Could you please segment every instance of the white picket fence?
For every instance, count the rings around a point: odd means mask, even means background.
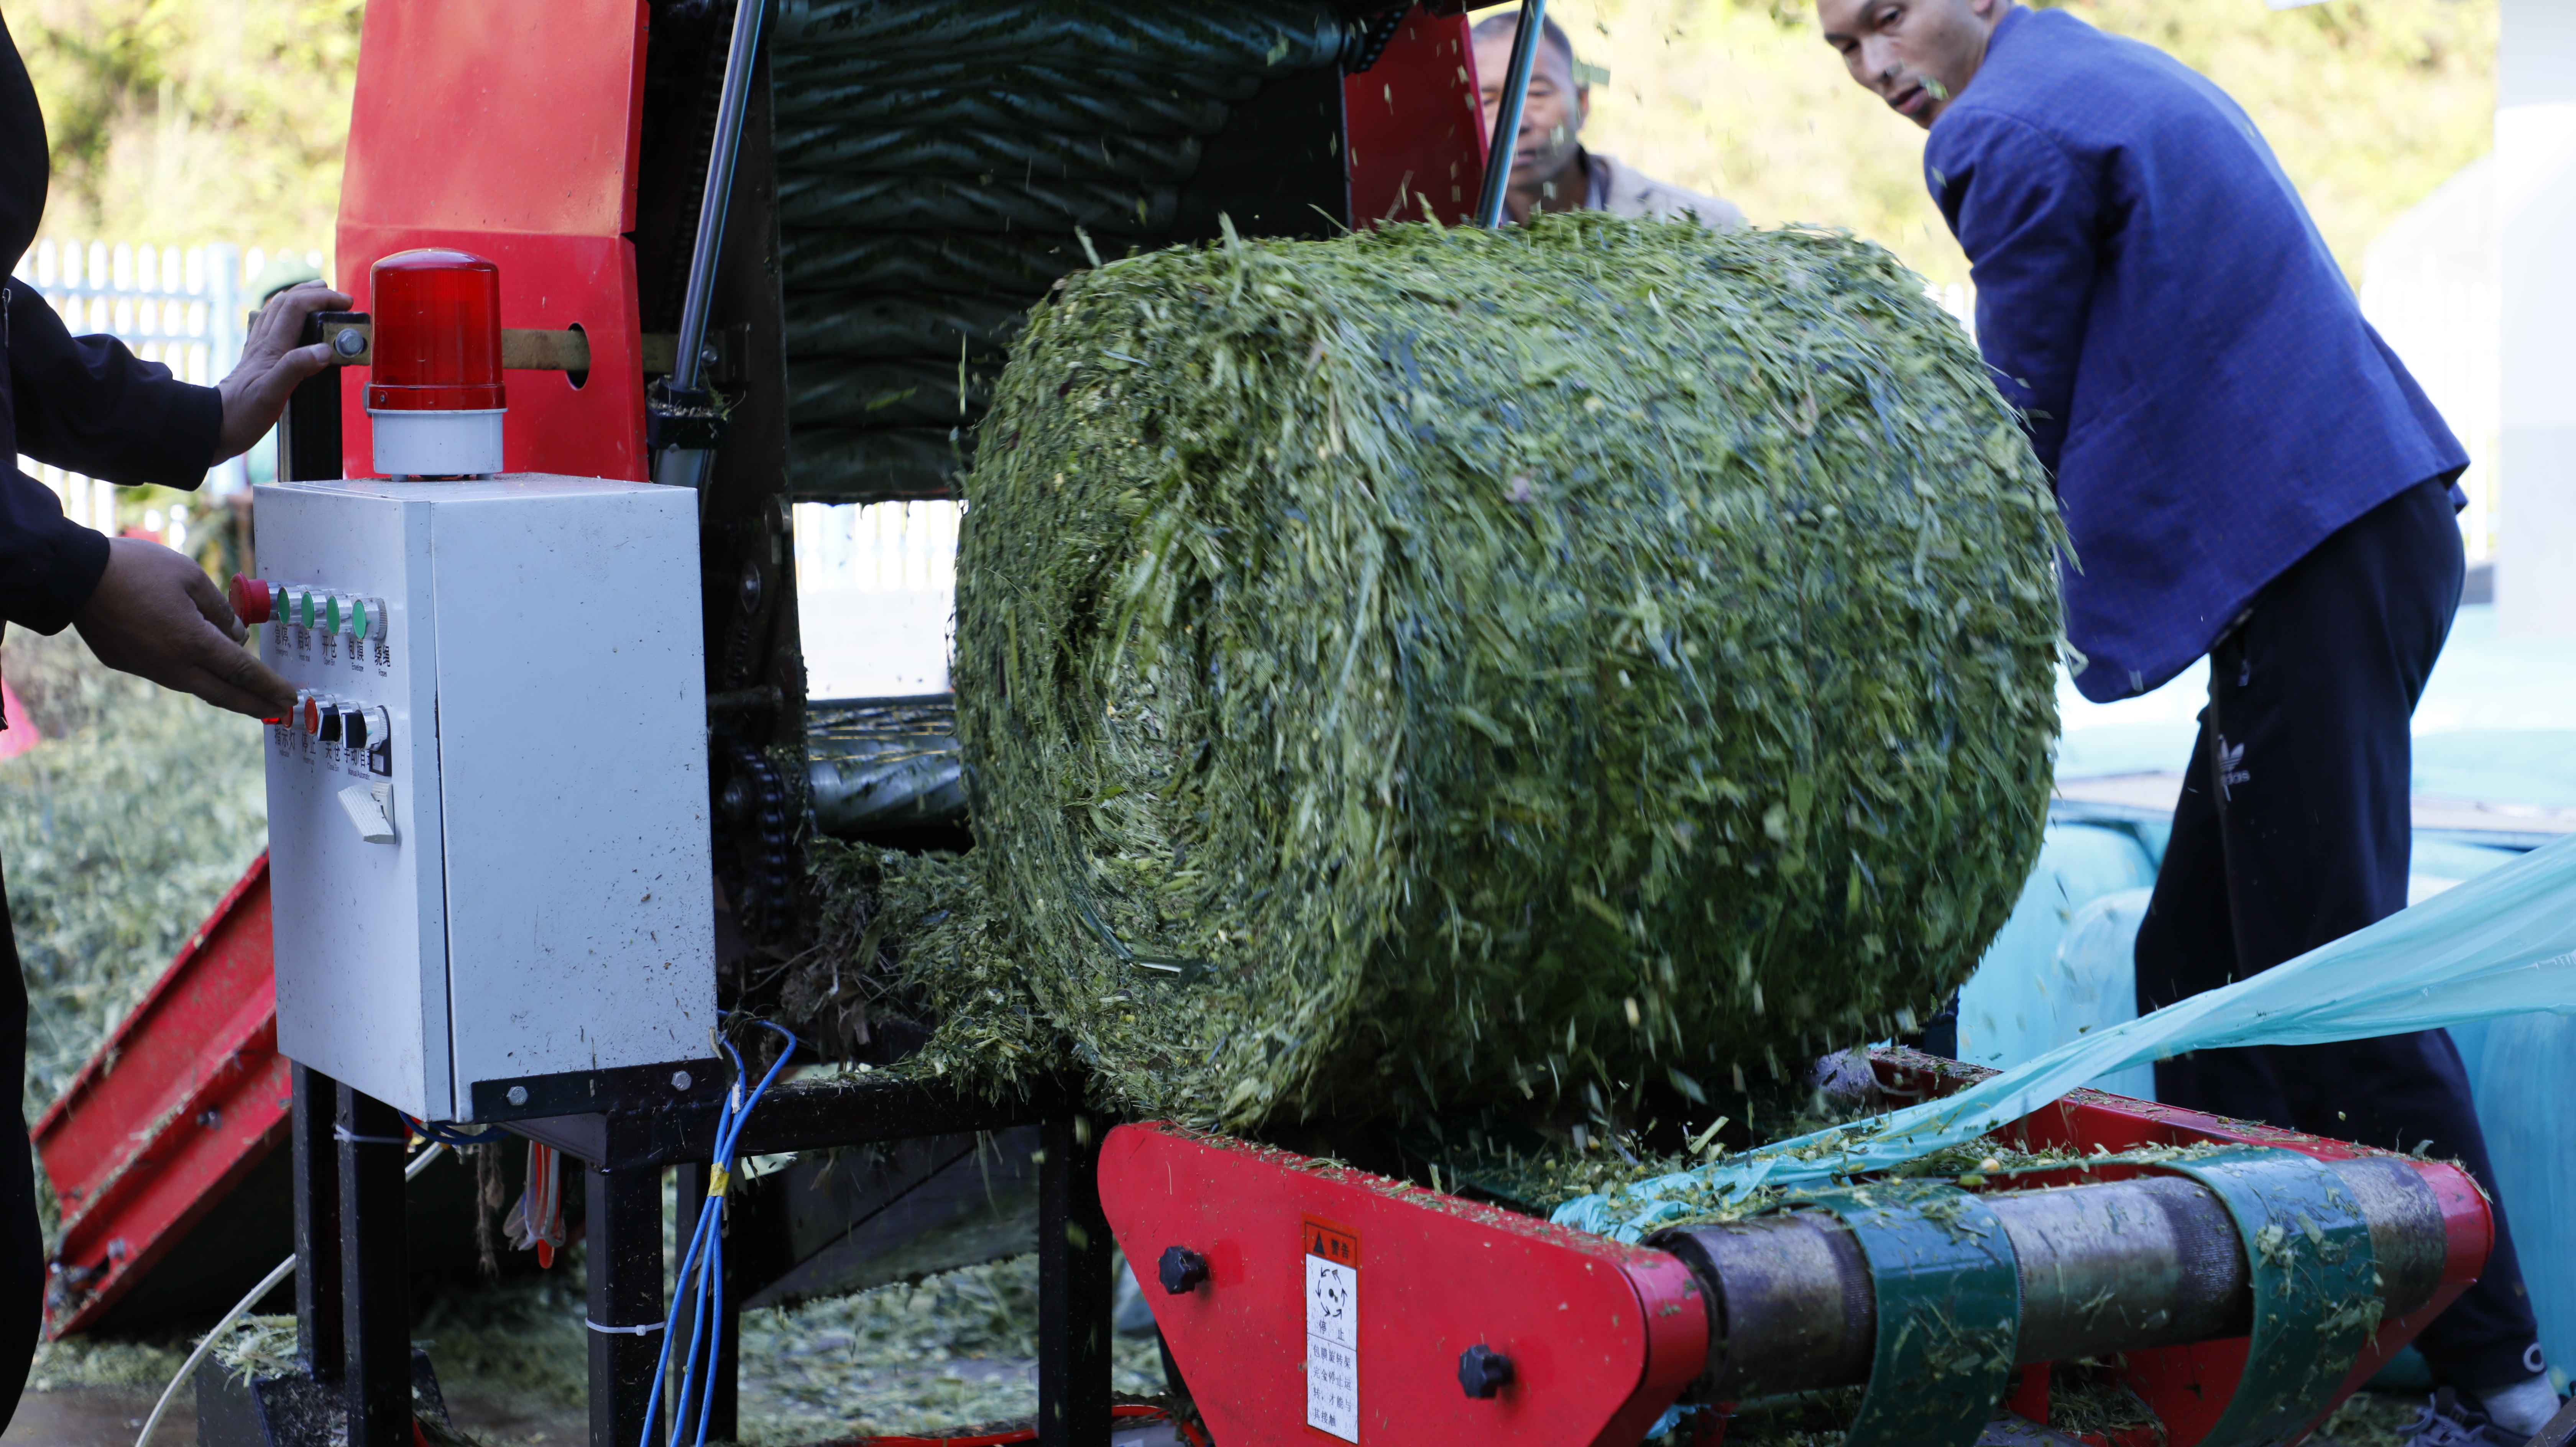
[[[113,334],[144,360],[162,363],[183,380],[210,386],[230,371],[241,353],[245,314],[258,303],[249,288],[273,258],[266,250],[215,243],[186,247],[103,240],[77,241],[47,238],[20,259],[9,285],[34,288],[54,307],[73,334]],[[21,456],[20,469],[54,489],[70,519],[107,532],[119,531],[119,489],[110,484]],[[156,509],[132,520],[175,546],[185,543],[188,520],[184,504],[165,517]],[[238,490],[249,482],[245,459],[234,459],[209,470],[203,491],[216,496]],[[306,252],[306,263],[319,267],[319,252]]]
[[[955,501],[850,505],[802,503],[793,508],[797,576],[801,586],[860,592],[934,591],[954,588],[955,556],[961,510]]]
[[[817,698],[889,697],[933,693],[947,689],[957,545],[962,506],[954,501],[864,504],[797,504],[793,513],[798,600],[809,694]]]

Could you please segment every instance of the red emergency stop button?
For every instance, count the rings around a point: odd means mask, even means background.
[[[273,607],[272,595],[269,585],[264,581],[236,574],[231,580],[228,590],[228,599],[236,615],[247,625],[263,624],[271,620]]]

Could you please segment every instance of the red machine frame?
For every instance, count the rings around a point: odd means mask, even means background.
[[[268,860],[263,852],[159,979],[41,1117],[31,1134],[61,1208],[61,1237],[47,1294],[48,1335],[58,1336],[93,1326],[285,1139],[291,1093],[290,1064],[277,1050]]]
[[[451,0],[378,2],[365,15],[338,231],[337,272],[357,311],[369,311],[368,270],[384,254],[430,245],[459,247],[499,264],[503,327],[583,331],[593,359],[586,375],[522,371],[508,378],[505,468],[639,481],[646,477],[641,327],[634,247],[647,17],[643,0]],[[360,385],[343,388],[341,439],[347,477],[373,476],[372,436]]]
[[[1631,1447],[1704,1366],[1709,1326],[1696,1281],[1676,1258],[1366,1173],[1163,1123],[1113,1129],[1103,1146],[1100,1195],[1122,1249],[1146,1276],[1165,1248],[1182,1244],[1206,1261],[1205,1283],[1180,1295],[1147,1285],[1158,1323],[1216,1438],[1230,1447],[1328,1443],[1334,1436],[1307,1426],[1303,1295],[1309,1226],[1324,1222],[1357,1239],[1360,1445],[1455,1441]],[[2279,1147],[2329,1161],[2390,1153],[2082,1089],[1994,1134],[2022,1147],[2117,1151],[2149,1146],[2236,1143]],[[2220,1419],[2246,1362],[2245,1338],[2126,1353],[2121,1370],[2164,1427],[2090,1440],[2105,1447],[2194,1447]],[[2448,1247],[2441,1287],[2422,1309],[2384,1321],[2345,1379],[2336,1401],[2357,1388],[2473,1282],[2494,1242],[2491,1212],[2470,1176],[2447,1162],[2402,1158],[2428,1182],[2443,1213]],[[1901,1097],[1943,1096],[1995,1072],[1904,1050],[1884,1050],[1873,1059],[1882,1086]],[[1513,1378],[1491,1401],[1468,1398],[1458,1379],[1460,1353],[1480,1343],[1511,1358]],[[2045,1418],[2046,1373],[2029,1371],[2012,1407]],[[2152,1169],[2109,1165],[2081,1179],[2116,1180]]]

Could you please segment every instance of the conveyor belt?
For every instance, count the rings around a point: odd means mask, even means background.
[[[782,139],[793,125],[871,123],[889,126],[954,126],[1004,131],[1023,129],[1169,137],[1206,135],[1225,125],[1229,102],[1248,99],[1258,88],[1258,76],[1147,76],[1131,71],[1035,64],[1011,65],[934,64],[915,68],[899,81],[888,82],[874,63],[816,60],[793,66],[794,89],[777,97],[778,129]],[[1215,80],[1212,90],[1196,86],[1201,79]]]
[[[1148,70],[1167,66],[1196,71],[1265,72],[1336,64],[1350,41],[1349,26],[1329,8],[1259,3],[1255,0],[1193,0],[1189,3],[1138,4],[1077,0],[989,0],[983,4],[922,5],[913,0],[782,0],[775,32],[782,52],[866,56],[894,69],[925,61],[982,61],[1036,56],[1060,64],[1121,64]]]
[[[1025,309],[1008,300],[960,295],[923,297],[915,294],[856,291],[841,294],[821,293],[806,296],[807,310],[786,319],[785,338],[789,354],[808,357],[861,358],[955,358],[963,351],[975,360],[1000,358],[1021,325]]]
[[[1337,67],[1361,44],[1363,27],[1321,0],[1162,0],[1114,5],[1073,0],[976,0],[933,8],[886,0],[784,0],[773,34],[771,63],[789,406],[789,488],[798,499],[842,502],[947,497],[971,453],[973,430],[1021,317],[1063,274],[1102,258],[1194,238],[1188,195],[1213,139],[1275,78]]]
[[[801,360],[790,375],[789,407],[791,423],[800,433],[810,427],[870,428],[960,425],[969,415],[980,415],[988,401],[988,387],[999,368],[992,360],[965,364],[955,355],[945,358],[849,359],[822,357]]]
[[[1019,173],[1024,179],[1180,182],[1196,171],[1202,148],[1196,135],[1144,136],[1024,128],[1007,133],[934,124],[895,124],[871,120],[841,120],[778,130],[775,141],[780,168],[794,171],[867,172],[946,178]]]

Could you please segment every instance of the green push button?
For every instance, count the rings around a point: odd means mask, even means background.
[[[317,626],[316,617],[316,595],[312,589],[301,589],[298,594],[298,604],[297,614],[300,625],[308,629]]]
[[[342,630],[344,601],[335,595],[324,598],[322,610],[322,626],[325,631],[335,634]]]
[[[356,599],[351,602],[352,625],[351,630],[356,639],[363,642],[369,637],[373,621],[367,601],[363,599]]]

